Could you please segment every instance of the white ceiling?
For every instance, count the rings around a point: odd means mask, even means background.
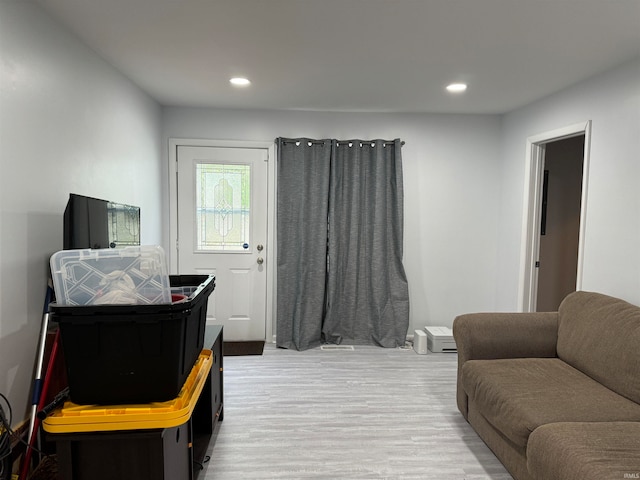
[[[34,0],[162,105],[236,108],[455,113],[504,113],[640,56],[640,0]],[[470,84],[466,94],[453,96],[444,90],[445,85],[456,80]],[[239,89],[227,83],[231,76],[246,76],[254,82],[249,88]]]

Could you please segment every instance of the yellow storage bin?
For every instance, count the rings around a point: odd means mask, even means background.
[[[213,351],[203,349],[200,355],[178,395],[175,399],[166,402],[132,405],[78,405],[71,402],[65,402],[64,406],[47,417],[43,422],[43,427],[46,432],[55,434],[60,433],[94,432],[151,429],[158,429],[175,427],[186,423],[190,418],[208,377],[213,363]]]

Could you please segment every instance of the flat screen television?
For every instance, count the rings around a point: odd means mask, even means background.
[[[119,247],[140,245],[140,207],[133,206],[76,194],[70,194],[68,202],[64,212],[63,249],[86,249],[115,248]]]

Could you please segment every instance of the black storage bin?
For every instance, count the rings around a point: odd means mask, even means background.
[[[193,478],[189,443],[190,441],[190,421],[180,426],[166,429],[66,434],[50,435],[56,443],[58,461],[58,478],[69,480],[189,480]]]
[[[181,303],[146,305],[107,305],[67,306],[52,304],[50,308],[51,320],[59,322],[62,344],[68,377],[70,400],[78,404],[135,404],[168,401],[176,397],[203,348],[208,298],[215,288],[215,277],[204,275],[169,276],[173,293],[184,293],[188,298]]]

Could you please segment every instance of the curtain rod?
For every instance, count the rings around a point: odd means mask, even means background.
[[[290,139],[284,140],[283,138],[282,143],[287,144],[304,142],[308,143],[321,145],[325,143],[325,140],[296,139]],[[361,140],[355,139],[353,140],[337,140],[337,144],[341,144],[347,143],[351,144],[358,141],[361,145],[374,143],[379,140]],[[395,140],[380,140],[386,144],[395,144]],[[405,145],[405,141],[401,141],[400,143],[401,147]]]

